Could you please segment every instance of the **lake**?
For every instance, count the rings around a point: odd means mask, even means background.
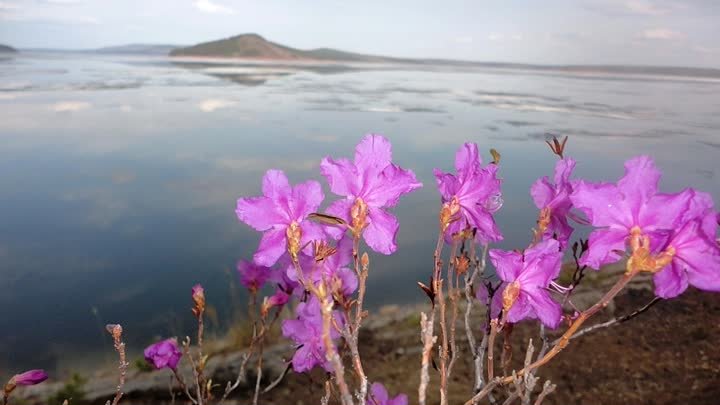
[[[652,154],[663,171],[662,189],[668,192],[691,186],[708,191],[720,202],[720,79],[597,72],[579,73],[481,67],[300,65],[173,61],[164,58],[42,52],[29,52],[0,60],[0,315],[0,376],[43,366],[55,374],[66,374],[96,361],[105,366],[115,360],[105,323],[122,323],[133,357],[156,336],[191,334],[190,287],[200,281],[216,314],[208,322],[215,334],[244,311],[245,297],[234,270],[237,259],[252,257],[259,235],[237,220],[233,211],[237,197],[259,195],[262,174],[271,167],[285,170],[293,183],[310,178],[324,182],[318,171],[322,156],[352,156],[354,146],[366,132],[382,133],[393,142],[395,163],[415,171],[424,188],[402,199],[395,211],[400,220],[399,251],[391,257],[372,256],[367,299],[370,307],[425,299],[414,283],[430,277],[439,199],[431,169],[452,170],[455,150],[465,141],[477,142],[487,163],[491,147],[502,153],[504,205],[496,217],[506,237],[500,248],[526,247],[537,213],[527,189],[539,177],[552,174],[555,159],[544,142],[546,132],[570,136],[567,153],[578,161],[576,177],[613,181],[623,174],[622,162],[637,154]],[[326,188],[326,205],[336,198]]]

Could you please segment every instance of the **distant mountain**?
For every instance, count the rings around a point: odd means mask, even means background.
[[[7,45],[0,44],[0,53],[17,53],[18,51],[14,48]]]
[[[188,47],[181,47],[171,50],[169,55],[173,57],[203,57],[272,60],[288,62],[299,61],[326,61],[382,63],[396,63],[414,65],[462,67],[507,70],[523,70],[556,74],[587,76],[597,74],[625,76],[664,76],[690,78],[696,77],[720,79],[720,69],[662,66],[587,65],[546,65],[498,62],[486,62],[442,59],[400,58],[354,53],[328,48],[320,48],[309,50],[301,50],[269,41],[257,34],[250,33],[219,40],[202,43]]]
[[[111,46],[86,51],[89,52],[107,54],[123,54],[146,55],[166,55],[172,51],[183,46],[178,45],[162,44],[126,44],[128,45]]]
[[[207,42],[188,47],[175,49],[170,52],[170,56],[218,57],[291,61],[296,60],[349,61],[362,62],[402,62],[406,59],[359,54],[327,48],[322,48],[311,50],[301,50],[269,41],[257,34],[243,34],[228,38]]]

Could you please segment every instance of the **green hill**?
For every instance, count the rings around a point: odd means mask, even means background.
[[[276,60],[318,60],[376,62],[400,61],[400,59],[352,53],[326,48],[322,48],[311,50],[300,50],[269,41],[257,34],[242,34],[228,38],[198,44],[193,46],[175,49],[169,52],[170,56],[219,57]]]

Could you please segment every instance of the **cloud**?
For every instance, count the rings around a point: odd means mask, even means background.
[[[456,37],[454,40],[455,42],[460,43],[468,44],[473,42],[473,38],[470,36],[459,36],[461,37]]]
[[[662,28],[657,28],[653,29],[647,29],[641,33],[641,37],[645,39],[656,40],[677,40],[684,39],[686,36],[682,33],[668,29]]]
[[[52,105],[51,109],[56,112],[73,112],[85,110],[90,108],[93,106],[89,103],[85,102],[69,101],[59,102]]]
[[[236,12],[233,9],[214,2],[210,0],[197,0],[193,2],[193,6],[200,11],[204,13],[217,14],[233,14]]]
[[[666,8],[661,7],[648,1],[642,0],[631,0],[627,1],[623,4],[626,10],[632,13],[637,14],[652,16],[667,14],[670,10]]]
[[[0,11],[7,11],[20,9],[18,5],[5,2],[0,2]]]
[[[496,33],[492,33],[487,36],[487,38],[488,40],[493,41],[498,41],[503,39],[503,35],[501,34]]]
[[[206,112],[212,112],[216,110],[231,107],[237,104],[235,102],[230,100],[220,99],[206,99],[201,102],[198,106],[201,111]]]

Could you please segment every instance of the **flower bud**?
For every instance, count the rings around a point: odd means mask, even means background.
[[[204,289],[201,284],[197,284],[192,287],[191,293],[194,306],[192,310],[193,313],[196,317],[201,315],[205,309],[205,300]]]
[[[26,386],[35,385],[45,381],[48,377],[47,373],[43,370],[39,369],[34,369],[36,370],[31,370],[15,375],[9,380],[4,388],[6,398],[17,386]]]

